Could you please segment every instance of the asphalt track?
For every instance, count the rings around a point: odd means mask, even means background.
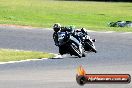
[[[91,74],[96,73],[106,74],[109,73],[118,74],[122,73],[124,74],[126,73],[132,75],[132,33],[112,33],[94,32],[90,32],[89,34],[92,38],[96,38],[97,42],[95,44],[98,51],[98,53],[88,53],[86,57],[84,58],[78,58],[67,55],[62,59],[50,59],[39,61],[34,61],[18,63],[10,64],[0,64],[0,88],[81,88],[79,87],[86,88],[132,88],[132,83],[128,84],[87,84],[83,86],[81,86],[77,84],[75,79],[77,71],[77,67],[81,65],[83,66],[87,73]],[[34,28],[9,27],[1,26],[0,27],[0,48],[7,48],[24,50],[43,51],[53,53],[58,53],[58,49],[54,44],[53,39],[52,41],[52,36],[53,30]]]

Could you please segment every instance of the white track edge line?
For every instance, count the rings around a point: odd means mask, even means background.
[[[0,65],[4,64],[8,64],[19,63],[25,62],[36,61],[40,61],[49,59],[51,58],[42,58],[40,59],[29,59],[16,61],[12,61],[4,62],[0,62]],[[51,53],[49,54],[54,54],[56,56],[54,57],[52,58],[62,58],[62,56],[57,54]]]

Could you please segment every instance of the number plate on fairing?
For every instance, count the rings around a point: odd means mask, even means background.
[[[62,40],[65,36],[65,32],[59,32],[58,35],[58,40]]]

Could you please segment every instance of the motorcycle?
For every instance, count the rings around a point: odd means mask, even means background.
[[[78,35],[77,33],[78,37],[80,37],[80,39],[85,51],[93,52],[97,53],[97,51],[95,47],[94,43],[96,40],[95,39],[91,39],[90,36],[89,37],[87,33],[83,33],[79,31],[77,31]]]
[[[58,36],[59,46],[59,52],[61,55],[66,54],[70,54],[71,56],[74,55],[79,57],[80,58],[85,56],[83,47],[81,46],[83,45],[79,45],[79,41],[74,37],[73,37],[71,33],[67,32],[58,32]]]

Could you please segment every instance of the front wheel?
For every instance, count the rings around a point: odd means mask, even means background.
[[[76,44],[73,43],[69,46],[71,46],[71,49],[74,54],[80,58],[82,57],[82,53],[81,52]]]
[[[97,50],[96,50],[94,45],[87,42],[85,44],[87,47],[88,45],[90,49],[91,47],[91,51],[95,52],[96,54],[97,52]]]

